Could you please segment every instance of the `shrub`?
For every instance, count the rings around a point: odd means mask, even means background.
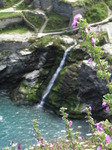
[[[86,18],[88,23],[91,23],[100,21],[104,19],[108,16],[108,12],[106,4],[102,1],[101,1],[99,2],[98,2],[91,6],[87,11],[85,15],[85,19]]]

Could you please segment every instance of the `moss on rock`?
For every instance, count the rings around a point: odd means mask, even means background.
[[[37,82],[33,85],[29,83],[25,80],[21,82],[19,86],[19,87],[14,90],[12,96],[14,100],[15,98],[16,103],[20,104],[23,103],[21,104],[33,103],[37,102],[37,98],[38,94],[37,91],[40,86],[41,85]]]
[[[77,117],[77,113],[79,118],[79,115],[81,119],[81,116],[83,107],[83,103],[80,103],[80,98],[78,96],[78,88],[77,88],[79,85],[80,84],[78,80],[78,71],[79,65],[75,64],[73,64],[69,66],[65,66],[61,71],[60,74],[53,87],[51,91],[46,100],[45,105],[47,107],[53,108],[54,112],[55,111],[59,110],[62,106],[68,108],[68,111],[71,117],[71,114],[73,118],[78,118]],[[74,113],[74,117],[73,116]]]

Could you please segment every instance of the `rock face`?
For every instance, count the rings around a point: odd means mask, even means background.
[[[50,11],[52,8],[52,0],[46,0],[48,1],[42,0],[40,2],[40,3],[43,10],[45,10]]]
[[[15,25],[23,23],[23,18],[21,17],[16,17],[18,18],[13,18],[1,19],[0,22],[0,29],[3,29],[10,26],[11,25]]]
[[[69,17],[73,16],[72,15],[73,7],[69,4],[61,2],[57,1],[59,0],[54,0],[53,3],[53,10],[57,12],[58,14],[63,15]]]
[[[36,8],[40,8],[44,10],[49,11],[52,9],[52,0],[33,0],[33,7]]]
[[[40,2],[39,0],[33,0],[33,8],[40,8],[41,7]]]
[[[54,11],[59,14],[63,16],[66,16],[70,18],[70,25],[71,25],[73,20],[73,16],[77,14],[78,13],[82,14],[83,16],[86,11],[84,7],[80,6],[74,6],[74,7],[70,4],[63,2],[58,1],[60,0],[34,0],[33,3],[33,7],[36,8],[40,8],[49,12],[49,11],[53,10],[51,11]]]
[[[15,86],[22,78],[23,80],[23,75],[27,72],[31,71],[37,68],[37,64],[36,63],[38,62],[39,58],[38,52],[34,53],[35,52],[29,53],[27,51],[28,46],[29,48],[29,43],[25,42],[24,43],[20,42],[8,42],[4,41],[6,42],[0,42],[0,48],[1,46],[0,53],[0,71],[0,79],[1,89],[2,87],[6,87]],[[24,51],[24,54],[21,52]],[[36,57],[34,56],[37,55]]]
[[[4,7],[2,6],[4,5],[2,0],[0,0],[0,7]]]
[[[68,60],[66,63],[66,65],[62,70],[52,89],[45,102],[45,106],[54,110],[55,110],[56,113],[58,113],[60,108],[63,106],[68,108],[68,112],[72,118],[82,118],[84,114],[83,111],[86,106],[91,106],[93,115],[101,118],[104,115],[102,109],[102,96],[108,92],[108,90],[106,87],[106,81],[97,78],[96,73],[93,69],[93,64],[88,63],[88,61],[87,60],[83,61],[83,59],[87,59],[87,55],[80,49],[75,49],[77,50],[72,50],[69,55]]]
[[[70,18],[78,13],[82,14],[82,16],[85,12],[85,11],[84,7],[78,6],[73,7],[73,6],[67,3],[61,2],[58,1],[58,0],[54,0],[52,1],[53,5],[53,10],[57,13],[64,16],[70,17]]]
[[[43,93],[46,89],[46,88],[54,73],[58,67],[62,59],[63,55],[65,49],[70,46],[74,43],[74,39],[70,40],[68,36],[67,38],[57,36],[52,37],[44,37],[39,40],[31,45],[30,44],[26,42],[22,43],[18,42],[0,42],[0,61],[1,59],[0,68],[0,88],[6,87],[10,89],[10,94],[12,98],[16,104],[26,104],[24,105],[31,104],[40,103]],[[85,50],[77,46],[69,52],[69,53],[64,66],[61,71],[52,88],[44,103],[44,107],[51,109],[59,115],[59,109],[63,106],[68,108],[68,112],[72,118],[82,118],[85,114],[83,111],[86,106],[91,106],[93,115],[99,117],[106,117],[106,113],[103,110],[101,105],[102,103],[102,96],[108,92],[108,90],[106,87],[106,81],[97,78],[96,73],[93,68],[94,68],[94,64],[88,63],[88,55]],[[30,46],[30,51],[28,50],[29,44]],[[69,42],[66,42],[66,39],[68,39]]]
[[[40,45],[41,46],[34,45],[35,49],[34,56],[35,54],[35,61],[34,59],[36,66],[34,67],[32,67],[32,71],[28,71],[28,72],[24,74],[22,82],[18,83],[20,84],[11,92],[12,99],[13,98],[17,104],[30,104],[40,102],[42,95],[43,92],[49,82],[50,79],[59,64],[61,59],[61,57],[63,54],[63,49],[59,51],[55,45],[53,46],[49,46],[45,48]],[[31,63],[31,60],[30,63],[34,65],[34,62]],[[30,58],[31,59],[32,55]],[[45,41],[44,39],[43,41]]]

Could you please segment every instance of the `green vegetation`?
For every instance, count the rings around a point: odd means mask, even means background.
[[[42,26],[45,20],[41,17],[38,15],[32,14],[34,13],[27,12],[23,12],[24,15],[29,22],[33,24],[36,28],[40,29]]]
[[[19,2],[18,0],[3,0],[4,6],[6,8],[10,7]]]
[[[46,36],[41,38],[37,41],[39,42],[34,42],[32,46],[31,44],[31,48],[33,46],[36,47],[34,46],[44,47],[48,44],[50,44],[48,43],[52,41],[52,36]]]
[[[44,31],[47,32],[55,30],[59,30],[59,29],[68,27],[69,23],[69,18],[67,17],[62,16],[55,13],[56,12],[52,12],[48,15],[49,19],[49,20],[46,27]]]
[[[98,2],[93,5],[89,8],[88,8],[87,12],[84,17],[86,18],[88,23],[91,23],[100,21],[106,18],[108,15],[107,5],[102,1],[101,1],[99,2]]]
[[[108,33],[106,32],[99,32],[97,37],[99,41],[98,42],[97,46],[101,46],[105,44],[106,42],[107,44],[109,40],[108,35]]]
[[[24,93],[24,100],[27,100],[32,102],[37,102],[37,90],[39,88],[40,85],[39,84],[38,82],[36,83],[33,86],[29,84],[28,86],[25,81],[24,81],[20,84],[20,87],[19,87],[19,93],[18,96],[20,96],[21,97],[21,93]],[[19,95],[20,94],[20,95]]]
[[[28,1],[24,0],[21,4],[16,7],[16,9],[22,10],[27,9],[28,9],[28,7],[31,3],[33,0],[26,0]]]
[[[28,29],[30,28],[27,28],[24,24],[22,25],[11,26],[5,29],[1,30],[0,29],[0,34],[3,33],[18,33],[22,34],[32,30]]]
[[[105,0],[105,2],[109,7],[112,11],[112,0]]]
[[[12,18],[17,17],[21,17],[21,13],[9,12],[0,12],[0,19]]]
[[[59,0],[60,2],[64,2],[69,4],[73,6],[73,7],[76,6],[87,6],[87,5],[92,3],[94,0],[76,0],[72,1],[66,0]]]

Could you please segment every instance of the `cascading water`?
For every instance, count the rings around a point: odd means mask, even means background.
[[[51,79],[45,91],[44,91],[40,104],[36,107],[43,107],[45,100],[47,96],[50,92],[52,87],[53,86],[55,81],[59,74],[64,64],[68,53],[76,44],[73,45],[66,49],[66,50],[61,61],[59,66]]]

